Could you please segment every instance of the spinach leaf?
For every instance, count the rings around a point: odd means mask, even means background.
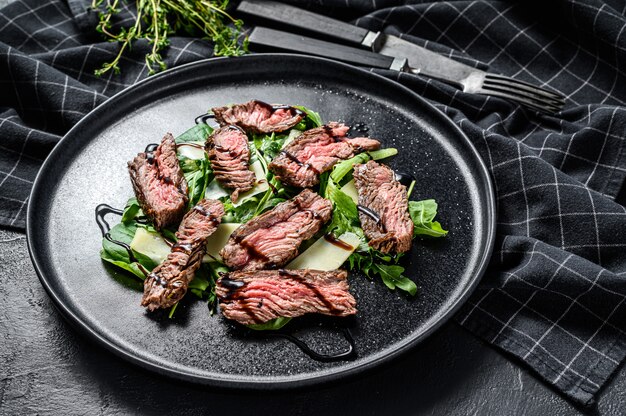
[[[101,258],[106,261],[131,273],[143,280],[146,277],[136,263],[131,263],[128,253],[125,248],[118,245],[103,238],[102,243]],[[134,222],[127,224],[121,223],[117,225],[110,230],[110,235],[112,239],[128,244],[130,244],[133,238],[138,225]],[[140,253],[134,252],[133,253],[137,260],[149,271],[158,265],[148,257]]]
[[[201,124],[197,124],[180,135],[175,139],[176,143],[199,142],[205,142],[208,136],[213,132],[213,128],[208,125],[204,123],[199,123]]]
[[[134,197],[128,200],[124,209],[123,214],[121,220],[122,223],[128,223],[138,216],[142,215],[141,208],[139,204],[137,199]]]
[[[437,213],[438,205],[434,199],[427,199],[429,200],[415,201],[409,201],[409,212],[414,225],[414,237],[418,235],[424,235],[432,237],[443,237],[447,235],[448,231],[443,229],[440,223],[434,220]]]

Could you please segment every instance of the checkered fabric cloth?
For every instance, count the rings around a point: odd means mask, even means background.
[[[486,162],[494,181],[498,205],[497,240],[491,264],[479,288],[457,316],[457,321],[487,341],[520,358],[556,389],[575,401],[587,405],[626,356],[626,209],[614,201],[626,177],[626,2],[590,0],[510,1],[290,0],[293,4],[340,17],[367,28],[394,34],[454,58],[539,85],[552,87],[567,95],[567,108],[556,116],[538,115],[498,98],[465,94],[444,84],[418,76],[378,71],[417,92],[441,109],[468,135]],[[0,11],[0,225],[22,229],[29,191],[41,161],[69,128],[110,95],[147,76],[143,58],[149,45],[138,43],[122,61],[122,75],[93,76],[94,69],[115,56],[117,45],[104,42],[93,31],[95,17],[82,0],[50,1],[19,0]],[[164,59],[172,66],[211,56],[212,46],[205,41],[174,36]],[[116,22],[123,25],[130,14]]]

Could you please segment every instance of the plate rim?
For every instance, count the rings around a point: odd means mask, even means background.
[[[56,308],[67,321],[82,334],[86,334],[91,341],[103,346],[109,351],[129,362],[154,372],[183,381],[215,387],[251,390],[289,390],[316,385],[336,382],[340,380],[353,378],[357,375],[379,368],[383,364],[397,359],[416,347],[449,321],[467,301],[484,276],[493,252],[496,230],[496,204],[493,183],[488,168],[472,142],[448,115],[402,84],[370,71],[329,59],[299,54],[285,53],[259,53],[236,57],[215,57],[204,59],[173,67],[153,76],[148,77],[118,92],[93,109],[74,125],[59,141],[47,157],[38,172],[29,195],[26,217],[26,238],[29,255],[39,280]],[[433,111],[449,125],[463,139],[470,150],[479,170],[475,176],[482,176],[487,205],[485,209],[487,220],[485,249],[477,265],[477,271],[445,312],[419,335],[401,344],[395,349],[382,355],[375,355],[370,359],[353,367],[326,373],[289,376],[279,380],[257,380],[250,378],[246,381],[232,379],[203,376],[157,364],[135,354],[95,331],[90,325],[63,302],[53,288],[33,247],[36,231],[32,224],[35,219],[36,211],[33,205],[46,172],[54,166],[53,161],[62,148],[61,144],[67,141],[102,108],[146,84],[157,81],[161,78],[192,67],[209,65],[214,62],[237,59],[241,60],[278,59],[282,58],[311,60],[321,65],[337,65],[348,71],[357,71],[360,75],[388,85],[393,88],[399,88]]]

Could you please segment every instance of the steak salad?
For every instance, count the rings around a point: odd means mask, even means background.
[[[219,308],[224,317],[254,329],[279,329],[292,318],[312,313],[343,317],[356,314],[358,305],[349,290],[348,271],[361,272],[371,278],[378,276],[389,289],[403,291],[412,296],[417,293],[417,284],[405,276],[400,261],[417,236],[442,237],[448,234],[435,219],[438,207],[434,200],[410,201],[415,180],[402,185],[399,175],[381,161],[397,154],[396,148],[381,148],[381,140],[350,135],[350,126],[332,121],[324,123],[316,112],[301,106],[271,105],[255,99],[247,103],[213,108],[211,117],[219,124],[214,126],[201,122],[176,138],[167,133],[160,143],[149,146],[127,164],[135,196],[128,201],[120,221],[104,237],[101,259],[143,280],[144,294],[140,303],[150,311],[169,308],[170,318],[187,292],[208,302],[212,312]]]

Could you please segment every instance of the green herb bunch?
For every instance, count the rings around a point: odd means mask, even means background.
[[[136,13],[133,26],[121,28],[116,34],[112,29],[112,18],[121,12],[120,0],[92,0],[92,8],[98,12],[99,20],[96,30],[101,33],[111,42],[119,42],[121,46],[115,59],[105,64],[94,73],[99,76],[112,69],[116,74],[120,72],[119,62],[124,52],[132,47],[134,41],[143,39],[153,46],[144,58],[150,74],[166,69],[166,65],[161,55],[162,50],[169,45],[169,36],[175,33],[183,33],[208,39],[214,42],[214,55],[219,56],[238,56],[247,52],[247,40],[242,32],[243,22],[230,16],[226,11],[229,0],[136,0]],[[238,43],[243,36],[243,42]]]

